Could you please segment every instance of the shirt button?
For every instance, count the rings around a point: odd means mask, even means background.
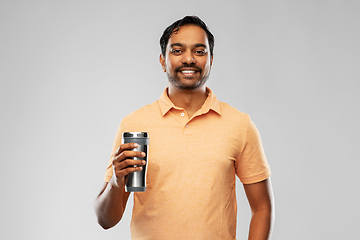
[[[184,113],[179,114],[183,117],[184,115],[185,117],[185,113]]]

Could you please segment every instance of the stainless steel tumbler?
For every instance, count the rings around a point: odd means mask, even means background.
[[[142,165],[143,169],[140,171],[134,172],[127,175],[125,189],[126,192],[141,192],[146,191],[146,179],[148,155],[149,141],[149,134],[146,132],[124,132],[122,135],[122,142],[125,143],[138,143],[138,147],[133,149],[133,151],[138,151],[143,152],[147,155],[144,157],[135,157],[131,159],[138,160],[144,160],[146,161],[146,165]],[[139,165],[134,165],[135,168]]]

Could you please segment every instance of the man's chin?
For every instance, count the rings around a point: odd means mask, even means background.
[[[178,79],[176,79],[169,77],[169,82],[177,88],[183,90],[195,90],[204,85],[207,79],[202,79],[202,80],[190,78],[185,78],[184,80]]]
[[[202,82],[189,83],[177,82],[174,84],[173,85],[179,89],[186,90],[194,90],[198,88],[202,85],[204,85],[200,83]]]

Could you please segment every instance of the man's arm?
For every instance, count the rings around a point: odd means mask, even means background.
[[[132,151],[130,150],[137,147],[137,145],[133,143],[127,143],[120,146],[118,150],[114,155],[112,160],[113,168],[113,173],[112,177],[109,182],[104,184],[103,188],[100,193],[97,197],[94,204],[95,212],[97,216],[98,222],[104,229],[110,228],[116,225],[121,219],[123,215],[126,205],[130,193],[125,192],[125,178],[130,172],[140,171],[143,167],[133,167],[130,165],[145,165],[145,161],[139,160],[134,160],[130,158],[137,157],[145,157],[144,153],[136,151]]]
[[[102,190],[95,200],[95,210],[98,220],[99,225],[101,225],[104,229],[108,229],[116,225],[121,219],[123,215],[125,208],[129,195],[129,193],[126,193],[123,188],[117,187],[109,183],[105,183]]]
[[[257,183],[251,184],[244,184],[244,189],[250,205],[252,216],[250,224],[249,235],[249,240],[268,240],[270,239],[274,221],[275,217],[274,208],[274,202],[271,184],[270,178]]]

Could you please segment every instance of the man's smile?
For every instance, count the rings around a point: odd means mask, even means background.
[[[177,67],[176,72],[183,76],[188,77],[193,77],[197,75],[197,74],[202,72],[202,69],[200,67],[194,66],[183,66],[178,68]]]
[[[180,69],[178,72],[182,75],[186,77],[193,77],[197,75],[198,72],[199,74],[199,70],[195,69],[191,69],[183,68],[184,69]]]
[[[183,74],[187,74],[194,73],[197,71],[193,70],[183,70],[181,71]]]

